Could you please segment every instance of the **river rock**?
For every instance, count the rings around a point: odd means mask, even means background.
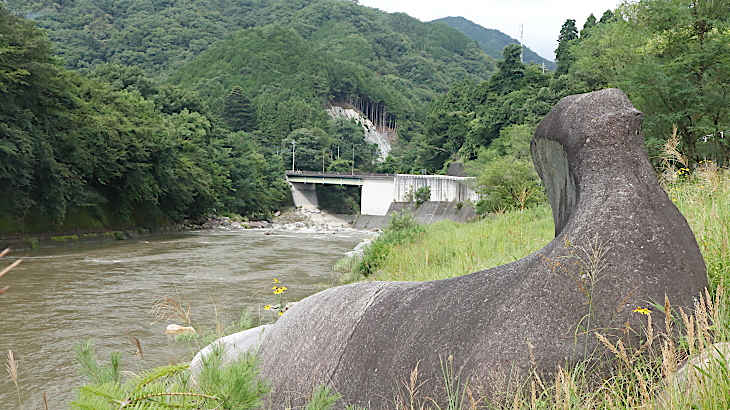
[[[267,334],[271,326],[267,324],[253,328],[221,338],[207,346],[196,354],[190,364],[190,369],[193,380],[196,380],[202,368],[203,363],[203,359],[213,352],[216,347],[222,348],[221,364],[224,365],[231,363],[247,352],[256,352]]]
[[[249,229],[263,229],[268,227],[269,226],[268,222],[262,221],[251,221],[253,222],[248,222],[247,227]]]
[[[608,337],[619,336],[626,325],[639,330],[643,322],[633,309],[669,297],[674,307],[691,308],[694,298],[706,285],[706,268],[689,225],[659,185],[647,157],[640,131],[642,116],[619,89],[565,97],[540,124],[531,143],[532,158],[547,190],[555,221],[555,239],[539,251],[513,263],[452,279],[417,283],[366,282],[331,288],[298,302],[268,330],[260,350],[262,376],[272,384],[271,408],[301,404],[319,385],[327,385],[342,395],[337,408],[350,404],[374,409],[391,408],[414,367],[418,369],[421,396],[445,401],[442,364],[447,362],[475,394],[489,393],[508,375],[526,376],[533,368],[548,378],[558,365],[567,366],[584,358],[585,352],[602,351],[592,332],[598,329]]]

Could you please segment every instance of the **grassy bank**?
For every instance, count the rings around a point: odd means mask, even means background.
[[[512,212],[489,216],[476,222],[463,224],[449,221],[443,221],[426,227],[416,240],[409,243],[394,244],[392,250],[368,279],[391,281],[427,281],[459,276],[487,268],[513,262],[545,246],[553,238],[554,228],[552,215],[549,207],[545,205],[520,212]]]
[[[476,222],[464,224],[446,221],[423,227],[416,236],[407,240],[388,244],[390,249],[377,255],[378,261],[369,270],[369,276],[362,275],[358,280],[421,281],[442,279],[458,276],[515,261],[541,248],[551,241],[554,235],[552,212],[547,204],[524,211],[513,211],[489,216]],[[708,278],[713,292],[719,284],[730,285],[730,172],[699,172],[691,177],[681,177],[666,186],[668,194],[686,218],[694,232],[708,268]],[[371,263],[367,256],[374,256],[366,253],[364,263]],[[376,241],[375,246],[382,246]]]

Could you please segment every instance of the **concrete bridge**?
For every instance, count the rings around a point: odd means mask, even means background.
[[[291,187],[295,206],[307,208],[317,208],[318,204],[316,192],[316,186],[321,184],[334,185],[353,185],[362,187],[361,198],[361,215],[386,215],[393,202],[407,202],[412,201],[412,196],[420,187],[429,186],[431,193],[430,201],[437,202],[461,202],[469,200],[475,202],[479,199],[470,182],[476,178],[435,175],[379,174],[343,174],[302,171],[287,171],[286,177]]]

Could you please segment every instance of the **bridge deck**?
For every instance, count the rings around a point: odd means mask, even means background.
[[[396,175],[386,174],[356,174],[334,173],[327,173],[307,171],[286,171],[287,181],[294,183],[321,184],[346,185],[352,185],[363,186],[363,179],[393,179]]]

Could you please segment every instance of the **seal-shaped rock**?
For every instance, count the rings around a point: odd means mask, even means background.
[[[555,219],[555,239],[541,250],[513,263],[447,280],[418,283],[361,283],[329,289],[301,301],[271,327],[261,347],[261,375],[273,383],[272,408],[301,403],[318,385],[328,385],[343,396],[338,407],[352,404],[374,409],[391,408],[410,372],[418,365],[422,395],[445,399],[441,363],[452,360],[454,369],[474,392],[494,390],[496,381],[514,371],[525,376],[534,365],[543,375],[553,372],[557,366],[573,363],[601,348],[592,333],[599,328],[603,334],[619,333],[627,324],[638,330],[644,322],[632,309],[652,302],[663,303],[666,294],[675,306],[692,307],[693,299],[706,285],[706,267],[688,223],[660,187],[645,152],[640,128],[642,116],[619,89],[606,90],[563,98],[539,126],[531,144],[532,158],[546,188]]]

